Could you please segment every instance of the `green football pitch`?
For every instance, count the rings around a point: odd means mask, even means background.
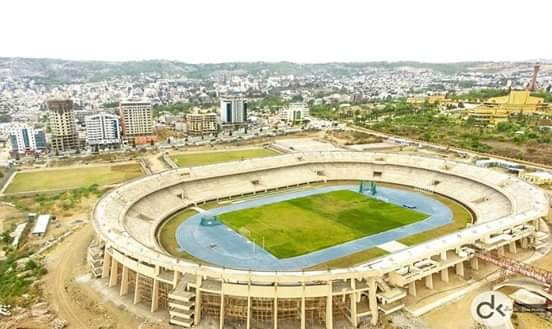
[[[243,149],[224,151],[203,152],[191,153],[183,153],[170,156],[177,166],[182,167],[205,165],[217,163],[262,157],[278,155],[278,153],[270,149],[258,148],[252,148],[248,149]]]
[[[428,215],[368,197],[359,193],[347,190],[340,190],[281,202],[222,214],[218,217],[225,224],[254,242],[278,258],[287,258],[305,254],[366,236],[389,230],[425,219]]]
[[[18,172],[6,189],[5,193],[32,192],[30,191],[66,190],[89,186],[96,183],[100,186],[106,186],[120,183],[139,176],[143,175],[140,165],[136,163],[129,163],[127,164],[119,164],[100,166],[80,167],[53,169]]]

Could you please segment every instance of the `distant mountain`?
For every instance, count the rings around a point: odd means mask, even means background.
[[[410,61],[394,62],[335,63],[305,64],[286,62],[248,62],[205,64],[191,64],[177,61],[157,60],[117,62],[101,61],[77,61],[54,59],[17,58],[0,58],[0,78],[13,77],[29,77],[40,83],[50,84],[87,82],[107,79],[118,76],[139,76],[143,74],[155,74],[168,77],[180,76],[188,78],[206,78],[220,74],[264,74],[268,75],[285,74],[303,75],[308,74],[330,74],[336,76],[350,75],[359,71],[377,68],[391,69],[402,67],[410,67],[424,69],[429,69],[445,73],[453,73],[463,71],[483,64],[483,62],[431,63],[426,63]]]

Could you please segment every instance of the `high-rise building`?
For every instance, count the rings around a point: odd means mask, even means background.
[[[86,133],[86,141],[88,146],[102,148],[110,148],[119,146],[121,142],[120,127],[119,118],[118,116],[106,113],[101,113],[85,117]]]
[[[303,102],[298,102],[296,103],[291,103],[286,107],[281,110],[280,115],[281,120],[286,121],[292,123],[298,123],[302,122],[309,113],[308,109]]]
[[[150,101],[124,101],[119,104],[119,108],[122,131],[122,136],[126,142],[134,144],[139,144],[143,141],[155,140],[155,136],[153,136],[153,124],[152,107]]]
[[[49,114],[49,123],[51,131],[51,138],[50,142],[53,151],[58,152],[63,152],[78,149],[79,145],[78,135],[76,127],[75,117],[73,109],[73,101],[69,99],[49,99],[47,103]]]
[[[47,147],[46,138],[43,129],[35,129],[29,126],[22,124],[12,124],[7,130],[10,146],[10,153],[13,155],[18,154],[26,154],[46,151]]]
[[[198,111],[186,115],[186,123],[187,133],[190,135],[204,135],[213,134],[218,131],[217,118],[216,113],[205,112],[203,113]]]
[[[221,122],[223,126],[242,126],[246,125],[247,121],[247,102],[245,98],[239,97],[225,97],[220,99],[220,112]]]

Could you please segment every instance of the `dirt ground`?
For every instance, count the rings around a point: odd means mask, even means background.
[[[475,323],[472,318],[470,311],[471,303],[474,297],[483,292],[492,289],[492,284],[489,283],[476,290],[469,293],[461,299],[432,311],[423,316],[422,319],[431,329],[470,329],[474,328]],[[552,322],[547,321],[537,315],[528,313],[514,313],[512,321],[516,329],[552,329]],[[531,264],[547,270],[552,271],[552,253],[550,253]]]
[[[7,230],[11,230],[13,225],[23,222],[25,219],[25,214],[14,207],[8,204],[4,203],[0,203],[0,233],[1,233]]]
[[[127,312],[121,310],[113,304],[104,300],[102,296],[89,285],[77,279],[87,273],[86,256],[87,247],[93,236],[93,230],[90,224],[86,224],[48,254],[46,258],[48,273],[44,278],[44,293],[52,309],[56,312],[58,317],[68,321],[68,328],[76,328],[80,329],[91,328],[133,328],[139,328],[143,322]]]
[[[513,143],[504,142],[492,140],[493,141],[485,140],[484,143],[489,145],[493,148],[492,153],[499,154],[497,155],[513,158],[520,158],[524,160],[548,165],[552,164],[552,145],[543,143],[531,145],[517,145]]]

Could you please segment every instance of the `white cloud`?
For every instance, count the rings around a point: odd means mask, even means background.
[[[235,0],[195,0],[191,1],[163,0],[148,1],[106,0],[4,0],[0,6],[2,14],[0,20],[0,56],[48,57],[74,59],[121,60],[160,59],[171,59],[189,62],[256,61],[276,61],[285,60],[301,62],[395,60],[414,60],[439,62],[469,60],[521,60],[552,57],[552,47],[548,14],[552,11],[552,2],[533,0],[520,1],[450,0],[381,0],[377,1],[347,0],[322,1],[308,0],[259,0],[255,1]]]

